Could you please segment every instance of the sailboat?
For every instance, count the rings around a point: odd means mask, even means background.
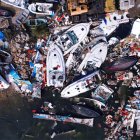
[[[81,23],[79,24],[78,24],[70,28],[61,35],[63,36],[58,37],[56,41],[56,42],[64,52],[64,56],[65,55],[72,51],[74,48],[78,47],[78,46],[86,37],[89,31],[89,30],[91,23]]]
[[[73,83],[69,85],[65,88],[63,89],[61,93],[61,97],[66,98],[68,98],[76,96],[82,93],[84,93],[97,87],[98,85],[98,83],[101,79],[99,72],[100,71],[96,71],[92,73],[91,74],[86,76],[87,77],[84,77]]]
[[[47,86],[63,87],[63,84],[65,80],[65,65],[63,56],[62,52],[58,46],[54,44],[52,44],[54,45],[50,47],[48,52],[47,59]]]

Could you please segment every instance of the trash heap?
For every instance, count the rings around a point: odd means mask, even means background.
[[[129,127],[133,129],[134,119],[137,123],[137,135],[139,135],[139,97],[139,90],[134,90],[140,86],[139,70],[140,68],[139,60],[140,54],[139,55],[140,39],[134,29],[136,24],[140,19],[135,20],[133,25],[131,34],[122,40],[118,38],[111,36],[112,33],[117,30],[120,24],[130,21],[129,20],[124,12],[125,19],[121,19],[120,14],[116,20],[111,17],[115,14],[110,14],[110,18],[103,19],[101,24],[95,27],[91,20],[89,23],[81,23],[67,27],[62,32],[52,33],[46,38],[39,38],[36,42],[32,42],[29,35],[25,32],[21,31],[18,32],[9,43],[10,52],[9,53],[4,50],[0,52],[1,58],[1,77],[0,75],[1,83],[1,89],[6,89],[11,85],[19,92],[23,95],[33,98],[41,98],[41,90],[46,89],[52,94],[50,99],[42,99],[43,103],[40,109],[33,109],[33,118],[43,119],[71,123],[83,124],[92,127],[97,118],[103,116],[105,119],[104,123],[105,127],[105,134],[108,139],[119,139],[121,138],[126,139],[133,136],[133,133],[128,135]],[[123,96],[125,98],[120,98],[118,92],[122,86],[127,86],[130,90],[131,88],[135,91],[133,95]],[[4,37],[2,32],[0,40],[4,42]],[[118,100],[116,104],[112,104],[117,100],[115,99],[119,97],[121,101]],[[36,5],[30,4],[29,11],[31,7]],[[53,15],[53,11],[50,11],[50,15]],[[112,115],[108,114],[112,111]],[[36,13],[38,11],[31,11]],[[129,101],[126,99],[130,97]]]

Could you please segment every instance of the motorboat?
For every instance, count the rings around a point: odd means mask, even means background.
[[[29,26],[33,27],[43,25],[47,23],[47,20],[42,18],[39,18],[35,19],[30,19],[26,20],[26,25]]]
[[[1,2],[3,2],[9,5],[11,5],[18,8],[25,9],[25,0],[1,0]]]
[[[82,62],[78,68],[78,71],[81,72],[82,70],[87,68],[88,67],[92,68],[97,67],[98,69],[105,60],[107,54],[108,44],[105,42],[101,42],[99,43],[92,48],[85,56],[85,57]]]
[[[6,65],[10,63],[11,63],[12,59],[12,57],[8,52],[1,50],[0,51],[0,65]]]
[[[128,13],[129,12],[124,12],[121,14],[118,13],[118,12],[114,12],[112,13],[108,13],[106,14],[104,19],[102,19],[102,23],[98,26],[105,32],[103,33],[107,36],[110,36],[119,26],[121,24],[129,22],[129,18],[127,17]]]
[[[49,48],[47,56],[47,86],[63,87],[63,84],[65,80],[65,65],[63,56],[62,52],[58,46],[54,44]]]
[[[133,35],[137,38],[139,38],[140,36],[140,27],[139,29],[140,23],[140,18],[139,18],[135,20],[133,24],[132,30],[131,31],[131,35]]]
[[[10,86],[8,82],[0,75],[0,90],[6,89]]]
[[[55,42],[57,43],[64,52],[64,55],[68,54],[70,52],[75,48],[78,47],[78,46],[86,37],[89,31],[89,30],[91,23],[79,23],[81,24],[76,24],[76,25],[70,28],[65,32],[61,35],[63,36],[58,37]]]
[[[138,62],[138,58],[134,56],[123,56],[125,57],[118,58],[118,59],[111,62],[106,62],[102,65],[102,69],[107,72],[113,72],[126,70],[133,66]]]
[[[68,98],[73,97],[86,92],[91,90],[97,87],[98,85],[98,83],[101,79],[99,72],[100,71],[96,71],[76,81],[69,85],[65,88],[63,89],[61,93],[61,97],[66,98]]]
[[[104,84],[101,84],[101,86],[100,84],[92,94],[92,98],[97,100],[105,104],[114,91],[110,88]]]
[[[53,6],[53,4],[51,3],[33,3],[29,5],[28,8],[29,11],[34,14],[41,15],[48,15],[53,16],[54,15],[54,11],[52,10]]]

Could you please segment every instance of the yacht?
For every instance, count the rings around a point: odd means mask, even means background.
[[[79,24],[78,24],[70,28],[61,35],[63,36],[58,37],[56,40],[56,42],[64,52],[64,55],[68,54],[70,52],[75,48],[78,47],[78,46],[86,37],[89,31],[89,30],[91,23],[81,23]]]
[[[29,11],[34,14],[41,15],[48,15],[53,16],[54,15],[54,11],[52,10],[53,6],[53,3],[33,3],[29,5],[28,8]]]
[[[47,67],[47,86],[63,87],[63,84],[65,80],[65,65],[63,56],[62,52],[58,46],[54,44],[49,48],[47,56],[47,63],[46,61]]]
[[[61,97],[66,98],[68,98],[76,96],[82,93],[84,93],[97,87],[98,85],[98,83],[101,79],[99,72],[100,71],[96,71],[92,73],[91,74],[84,77],[73,83],[69,85],[65,88],[63,90],[61,93]]]
[[[107,53],[108,44],[105,42],[101,42],[97,44],[90,50],[89,51],[85,56],[85,57],[82,62],[78,68],[78,71],[81,72],[82,70],[87,68],[88,67],[94,68],[95,67],[99,68],[101,65],[105,60]]]
[[[25,9],[25,0],[1,0],[1,2],[4,2],[6,4],[11,5],[18,8]]]

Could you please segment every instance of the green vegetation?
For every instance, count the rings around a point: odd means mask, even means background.
[[[49,30],[47,26],[45,25],[40,25],[42,26],[37,26],[33,28],[31,28],[31,32],[32,36],[36,38],[44,36],[48,36],[49,34]]]

